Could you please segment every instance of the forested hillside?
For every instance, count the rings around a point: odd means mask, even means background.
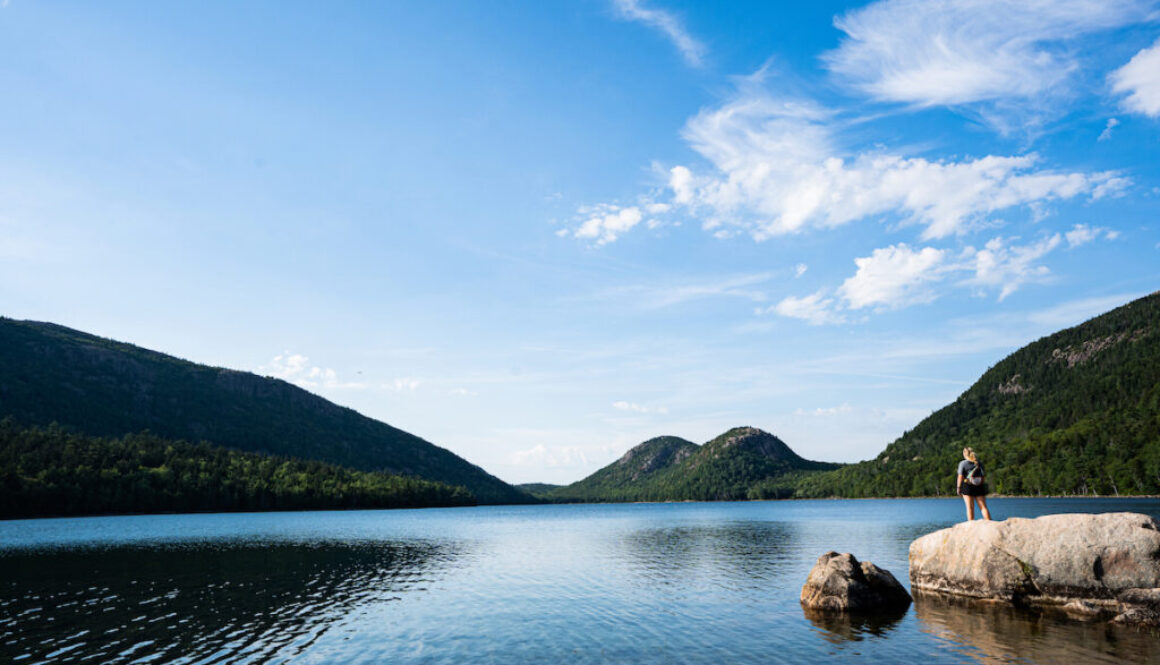
[[[114,438],[98,438],[66,432],[60,428],[20,428],[9,419],[0,421],[0,518],[129,513],[334,509],[341,508],[388,508],[473,505],[475,500],[465,488],[378,472],[359,472],[315,461],[309,462],[229,450],[217,446],[166,440],[146,433]]]
[[[22,426],[44,426],[57,423],[75,431],[99,437],[117,437],[146,430],[166,439],[208,442],[234,449],[323,462],[365,471],[385,471],[466,487],[480,503],[516,503],[533,501],[532,497],[503,482],[456,455],[408,433],[335,404],[281,380],[197,364],[152,351],[51,324],[0,318],[0,417],[8,416]]]
[[[760,497],[755,494],[766,484],[789,474],[805,475],[836,468],[840,465],[804,460],[775,436],[751,426],[732,429],[701,446],[677,437],[659,437],[639,444],[618,460],[576,483],[545,493],[544,497],[557,501],[663,501],[686,500],[735,500]]]
[[[921,496],[954,494],[954,474],[964,446],[974,447],[984,464],[992,491],[1007,494],[1103,494],[1160,494],[1160,293],[1154,293],[1075,327],[1048,336],[1020,349],[995,365],[953,403],[928,417],[890,445],[875,459],[796,481],[793,495],[801,497],[850,496]]]

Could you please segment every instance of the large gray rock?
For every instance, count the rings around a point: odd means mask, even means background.
[[[881,569],[869,562],[860,562],[850,553],[841,554],[831,551],[820,556],[809,575],[801,593],[801,604],[808,609],[834,611],[865,612],[885,610],[905,610],[911,602],[910,594],[888,571]]]
[[[1150,516],[1132,513],[1060,514],[1030,519],[1012,518],[1002,522],[982,521],[965,522],[924,536],[910,544],[910,581],[913,589],[1023,604],[1079,607],[1078,600],[1086,607],[1125,612],[1131,606],[1142,607],[1145,599],[1153,598],[1148,590],[1160,587],[1160,525]],[[1130,589],[1136,592],[1121,599]]]

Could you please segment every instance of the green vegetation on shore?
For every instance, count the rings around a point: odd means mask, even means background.
[[[363,471],[380,471],[466,487],[479,503],[528,503],[535,499],[445,449],[413,435],[340,406],[282,380],[193,363],[164,354],[55,325],[0,317],[0,418],[8,416],[21,426],[46,426],[56,423],[70,430],[96,437],[118,437],[147,430],[164,439],[208,442],[231,449],[321,462]]]
[[[1026,346],[996,364],[954,402],[931,415],[890,445],[874,459],[798,480],[791,497],[925,496],[954,494],[956,467],[964,447],[974,447],[984,464],[991,492],[1013,495],[1160,495],[1160,295],[1156,292],[1076,326],[1051,335]]]
[[[324,463],[234,451],[204,443],[195,444],[164,439],[145,433],[115,438],[100,438],[70,433],[58,427],[20,428],[9,419],[0,421],[0,518],[9,518],[126,513],[199,512],[381,508],[474,505],[475,500],[465,488],[385,473],[351,470]]]

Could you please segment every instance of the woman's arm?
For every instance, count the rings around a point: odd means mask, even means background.
[[[960,492],[961,490],[961,485],[963,481],[964,477],[960,474],[957,476],[956,485],[956,492]]]

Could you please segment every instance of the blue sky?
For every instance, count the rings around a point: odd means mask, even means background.
[[[737,424],[767,428],[808,458],[839,461],[867,459],[932,411],[951,401],[991,365],[1028,342],[1156,290],[1160,281],[1160,6],[1155,2],[1051,2],[701,3],[654,0],[588,0],[540,3],[74,2],[6,0],[0,11],[0,315],[51,321],[202,362],[280,377],[442,445],[510,482],[577,480],[649,437],[671,433],[701,442]]]

